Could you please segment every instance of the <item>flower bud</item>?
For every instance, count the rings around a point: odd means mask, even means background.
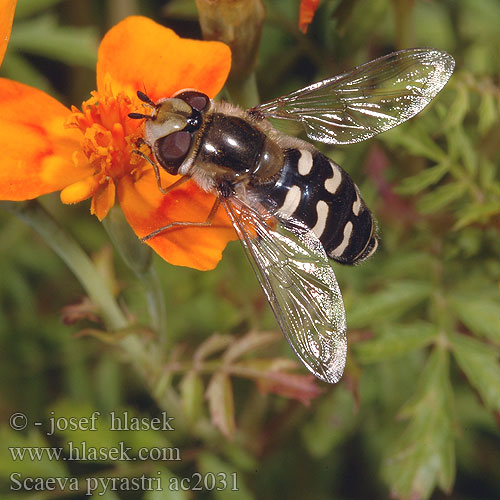
[[[232,56],[232,66],[229,79],[241,81],[246,80],[253,70],[255,65],[261,33],[262,24],[265,17],[265,8],[261,0],[196,0],[202,32],[205,40],[217,40],[225,43],[231,48]]]

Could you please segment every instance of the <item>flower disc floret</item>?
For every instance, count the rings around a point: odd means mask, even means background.
[[[100,94],[96,91],[92,93],[92,97],[82,104],[82,111],[72,106],[72,113],[65,124],[69,127],[78,129],[82,135],[81,149],[72,156],[76,168],[81,168],[88,164],[91,168],[93,173],[86,178],[65,188],[61,193],[61,198],[64,203],[74,203],[79,202],[92,196],[91,212],[97,215],[100,220],[104,219],[115,200],[116,188],[121,179],[126,175],[136,175],[145,165],[144,160],[134,152],[138,140],[142,135],[143,125],[139,122],[128,118],[128,114],[136,108],[130,97],[123,93],[119,93],[116,97]]]

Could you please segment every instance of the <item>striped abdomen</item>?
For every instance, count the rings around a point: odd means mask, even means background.
[[[375,231],[375,223],[370,212],[365,205],[357,187],[347,173],[339,166],[318,151],[294,148],[285,151],[285,161],[280,177],[272,187],[268,185],[260,188],[263,194],[270,202],[273,209],[287,216],[292,216],[310,227],[323,244],[328,257],[345,264],[354,264],[370,256],[375,250],[377,246]]]

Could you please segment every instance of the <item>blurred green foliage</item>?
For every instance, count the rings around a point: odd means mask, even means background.
[[[11,493],[9,475],[15,470],[26,476],[156,476],[160,471],[164,482],[207,472],[237,473],[239,491],[144,493],[107,492],[102,498],[329,499],[426,499],[495,500],[500,498],[500,364],[500,77],[500,3],[496,0],[323,0],[306,37],[297,30],[298,1],[268,0],[256,77],[262,101],[280,95],[394,50],[410,46],[430,46],[450,51],[458,63],[454,76],[429,109],[410,122],[363,144],[333,149],[322,148],[352,175],[379,222],[382,246],[371,260],[354,268],[335,267],[347,308],[350,348],[344,379],[334,387],[312,383],[294,362],[238,243],[230,244],[217,270],[203,273],[154,261],[165,302],[169,341],[163,345],[151,330],[148,279],[128,267],[111,247],[107,234],[85,206],[61,206],[56,195],[43,198],[42,203],[86,250],[134,323],[145,327],[139,332],[104,332],[85,303],[62,315],[66,322],[83,317],[74,324],[61,324],[61,308],[80,303],[84,292],[67,268],[37,234],[3,211],[0,268],[0,416],[0,487],[6,489],[1,498],[86,498],[82,492]],[[1,75],[33,85],[76,105],[91,92],[98,39],[119,15],[142,12],[175,29],[180,35],[199,37],[195,5],[190,1],[94,1],[20,0],[11,40]],[[74,463],[55,460],[13,461],[5,446],[56,446],[85,440],[89,446],[110,447],[123,440],[129,447],[178,447],[182,461],[158,461]],[[151,431],[112,433],[104,425],[94,432],[64,430],[48,437],[38,428],[25,433],[11,431],[6,423],[13,412],[24,412],[31,421],[46,421],[50,416],[85,417],[96,411],[155,417],[163,410],[174,417],[175,432]],[[273,378],[276,369],[288,377]]]

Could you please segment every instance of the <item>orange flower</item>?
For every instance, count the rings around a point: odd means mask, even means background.
[[[74,107],[70,110],[43,92],[28,86],[0,78],[0,148],[2,155],[0,174],[0,200],[26,200],[61,189],[62,203],[74,203],[91,198],[91,211],[102,221],[117,198],[128,221],[138,236],[142,237],[174,221],[205,221],[214,200],[213,195],[207,194],[190,181],[164,196],[160,193],[151,165],[133,152],[137,139],[143,135],[143,122],[128,118],[129,112],[141,112],[143,108],[135,92],[142,89],[155,101],[185,88],[196,88],[213,98],[223,85],[230,68],[230,50],[222,43],[181,39],[173,32],[144,17],[129,17],[110,30],[103,39],[98,52],[97,75],[97,89],[79,110]],[[236,236],[223,210],[219,210],[210,228],[184,227],[163,233],[146,242],[169,263],[205,270],[215,267],[227,242]],[[178,179],[162,171],[162,185],[167,186]]]
[[[307,32],[309,24],[312,22],[315,13],[319,5],[320,0],[301,0],[300,6],[299,17],[299,28],[304,34]]]
[[[11,31],[17,0],[0,0],[0,64],[2,63],[8,43]]]

